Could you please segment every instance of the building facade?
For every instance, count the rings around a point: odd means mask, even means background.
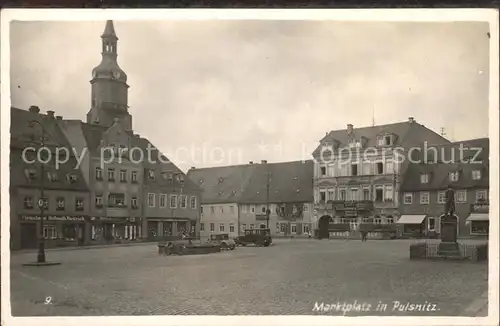
[[[313,166],[312,161],[301,162],[269,163],[262,161],[260,165],[252,163],[244,165],[197,169],[191,169],[187,176],[202,188],[202,211],[200,225],[200,235],[204,238],[208,238],[211,234],[228,233],[230,237],[242,235],[246,229],[263,228],[269,228],[272,236],[295,236],[304,235],[311,230],[312,220],[312,184]],[[266,213],[269,208],[269,219]]]
[[[430,149],[426,159],[409,165],[402,187],[400,209],[402,216],[400,220],[399,233],[404,236],[412,236],[435,237],[439,235],[441,230],[441,218],[444,213],[445,195],[446,190],[451,187],[455,192],[455,217],[458,223],[457,236],[485,236],[489,233],[489,139],[484,138],[457,142],[442,146],[437,146]]]
[[[66,158],[60,157],[64,163],[55,164],[56,147],[68,144],[58,127],[59,120],[54,117],[52,112],[42,115],[37,107],[31,107],[29,111],[11,108],[11,126],[10,179],[11,250],[37,248],[41,233],[45,239],[46,247],[54,247],[81,244],[90,242],[89,223],[89,189],[79,170],[75,169],[77,162],[75,156],[71,154]],[[43,204],[44,227],[42,233],[40,221],[42,213],[39,204],[41,199]],[[44,128],[44,146],[41,146],[42,134]]]
[[[314,162],[314,200],[315,218],[318,222],[315,227],[323,230],[323,237],[329,237],[329,224],[350,224],[351,229],[357,229],[362,222],[371,221],[377,224],[392,224],[400,217],[399,206],[399,196],[402,177],[407,169],[408,162],[405,158],[410,154],[413,147],[427,141],[436,144],[449,143],[446,139],[420,124],[411,117],[405,122],[361,128],[356,128],[350,123],[345,130],[337,130],[329,132],[320,142],[318,148],[313,152]]]
[[[131,114],[129,112],[127,75],[119,66],[117,61],[118,47],[118,38],[112,21],[107,21],[101,40],[102,46],[102,62],[92,70],[90,107],[86,121],[65,119],[61,116],[54,117],[54,111],[48,111],[47,118],[55,121],[51,134],[59,133],[69,153],[76,153],[78,162],[73,165],[78,180],[85,184],[86,198],[84,206],[87,215],[85,231],[85,244],[111,243],[149,239],[156,240],[161,235],[179,236],[181,233],[196,234],[198,230],[200,212],[199,187],[187,179],[185,174],[169,160],[146,138],[134,133]],[[169,205],[163,207],[163,200],[167,200]],[[156,230],[150,233],[151,227]]]

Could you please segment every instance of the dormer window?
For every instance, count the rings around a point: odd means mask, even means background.
[[[77,181],[77,176],[74,174],[68,174],[67,177],[69,183],[71,184],[75,184]]]
[[[394,139],[393,135],[383,135],[378,138],[378,146],[392,146],[394,143]]]
[[[430,175],[427,173],[422,173],[420,176],[420,180],[421,184],[428,184],[430,179]]]
[[[473,170],[472,173],[472,179],[475,180],[481,180],[482,176],[481,170]]]
[[[348,146],[350,148],[361,148],[361,141],[353,139],[349,141]]]
[[[455,172],[450,172],[449,175],[449,180],[453,182],[457,182],[459,179],[459,171],[453,171]]]
[[[178,174],[177,175],[177,181],[182,184],[184,183],[184,175],[180,173]]]

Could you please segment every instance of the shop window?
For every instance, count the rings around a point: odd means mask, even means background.
[[[471,234],[477,234],[475,235],[484,234],[488,234],[489,228],[489,221],[471,221]]]
[[[47,239],[56,239],[60,238],[60,236],[57,230],[56,226],[50,225],[45,225],[43,230],[44,238]]]

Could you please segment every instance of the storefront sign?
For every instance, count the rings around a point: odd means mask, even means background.
[[[91,216],[90,221],[95,222],[100,222],[117,223],[122,223],[127,222],[128,218],[124,217],[107,217],[101,216],[103,217],[92,217]]]
[[[336,201],[332,202],[333,206],[336,211],[369,211],[373,210],[373,202],[369,201]]]
[[[44,216],[44,221],[84,221],[86,217],[80,216]],[[41,217],[39,216],[29,216],[23,215],[22,217],[21,215],[21,220],[26,221],[40,221]]]
[[[479,203],[477,204],[471,204],[471,213],[489,213],[489,203]]]

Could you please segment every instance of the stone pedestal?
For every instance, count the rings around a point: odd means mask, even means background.
[[[457,241],[457,222],[453,218],[448,220],[444,220],[441,225],[441,242],[438,248],[438,255],[445,258],[461,258],[460,250]]]

